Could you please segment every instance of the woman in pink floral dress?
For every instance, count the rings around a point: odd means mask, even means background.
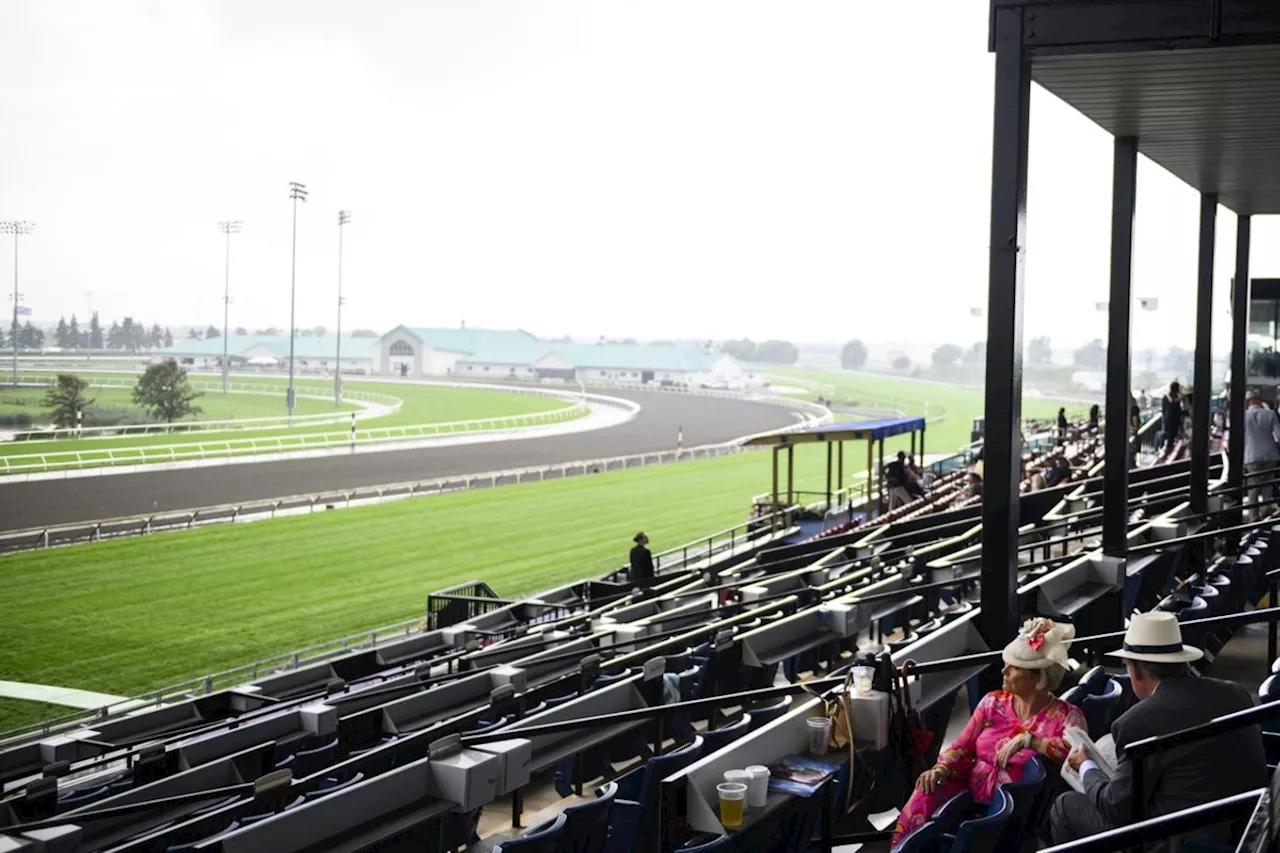
[[[936,808],[967,787],[976,802],[988,803],[999,785],[1020,779],[1030,759],[1037,753],[1059,764],[1071,749],[1062,737],[1066,727],[1087,728],[1081,710],[1052,696],[1065,674],[1068,647],[1074,636],[1074,627],[1041,618],[1027,621],[1018,637],[1004,649],[1003,689],[985,695],[958,739],[940,753],[938,763],[920,775],[914,792],[900,814],[891,843],[895,847],[901,839],[927,821]]]

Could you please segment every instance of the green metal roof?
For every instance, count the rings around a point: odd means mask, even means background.
[[[518,346],[525,343],[537,343],[536,338],[531,334],[522,330],[499,330],[452,328],[429,328],[400,326],[387,333],[384,337],[398,331],[403,331],[416,338],[431,348],[463,353],[474,353],[486,346]]]
[[[289,337],[285,335],[229,335],[225,343],[230,355],[249,357],[245,354],[256,347],[264,347],[281,359],[287,359],[289,354]],[[191,356],[221,356],[224,344],[223,337],[209,339],[190,339],[175,341],[173,346],[152,351],[156,354],[178,357]],[[296,337],[294,345],[295,358],[301,359],[320,358],[334,358],[337,340],[332,334],[321,337]],[[353,338],[343,335],[342,340],[342,352],[344,359],[372,358],[378,342],[377,338]]]
[[[465,364],[532,365],[546,358],[553,357],[579,368],[683,372],[709,371],[724,354],[697,347],[633,345],[629,344],[610,344],[592,345],[543,342],[530,339],[526,340],[486,340],[480,348],[459,362]]]

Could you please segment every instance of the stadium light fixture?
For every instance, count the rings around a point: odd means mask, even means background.
[[[0,234],[12,234],[14,238],[14,282],[11,297],[13,304],[13,308],[10,344],[12,348],[13,359],[12,366],[12,381],[15,388],[19,386],[18,331],[18,323],[22,294],[19,290],[18,259],[19,237],[24,234],[29,234],[34,226],[33,222],[17,220],[0,222]]]
[[[343,237],[346,225],[350,223],[351,215],[350,210],[340,210],[338,214],[339,236],[338,259],[338,289],[337,312],[336,351],[336,360],[334,382],[334,390],[335,408],[340,408],[342,399],[341,358],[341,321],[342,307],[345,300],[342,291]]]
[[[288,425],[292,425],[296,394],[295,389],[296,302],[296,254],[297,208],[299,201],[305,202],[308,194],[307,185],[297,182],[289,182],[290,196],[293,201],[293,215],[291,277],[290,316],[289,369],[289,379],[287,391],[287,399]]]
[[[223,351],[222,366],[223,391],[224,395],[228,393],[229,377],[229,357],[228,348],[229,316],[229,306],[231,299],[229,292],[229,263],[231,239],[231,234],[240,233],[242,226],[242,221],[223,221],[219,223],[219,228],[226,238],[225,258],[224,301]]]

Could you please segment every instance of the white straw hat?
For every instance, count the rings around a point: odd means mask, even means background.
[[[1180,628],[1176,615],[1170,612],[1156,611],[1145,613],[1134,613],[1125,634],[1122,650],[1110,652],[1110,656],[1156,663],[1188,663],[1201,659],[1204,653],[1199,649],[1183,644]]]
[[[1068,650],[1075,634],[1074,625],[1057,623],[1045,618],[1034,618],[1026,621],[1015,639],[1004,648],[1002,656],[1005,664],[1024,669],[1046,669],[1055,664],[1068,669]]]

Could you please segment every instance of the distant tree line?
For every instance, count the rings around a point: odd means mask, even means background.
[[[94,312],[87,326],[82,326],[74,313],[69,319],[60,318],[53,332],[52,345],[65,350],[114,350],[135,352],[173,345],[172,332],[158,324],[144,325],[127,316],[120,321],[112,321],[110,327],[103,329],[98,313]],[[44,334],[40,333],[39,343],[22,342],[21,347],[37,348],[45,344]]]
[[[767,340],[758,344],[747,338],[726,341],[720,346],[723,352],[740,361],[789,365],[793,365],[798,361],[799,355],[797,347],[789,341],[779,340]]]

